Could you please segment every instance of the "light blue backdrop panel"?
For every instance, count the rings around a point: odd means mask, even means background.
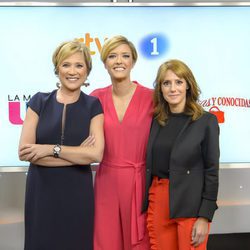
[[[135,44],[139,54],[139,58],[133,70],[132,79],[152,88],[158,67],[166,60],[176,58],[184,61],[190,66],[202,91],[201,102],[205,109],[214,111],[221,120],[220,129],[221,163],[250,162],[249,142],[250,138],[250,79],[249,75],[250,61],[250,7],[116,7],[78,7],[0,7],[0,67],[1,77],[0,106],[0,133],[1,143],[0,166],[23,166],[25,163],[18,161],[17,151],[22,122],[25,116],[26,103],[32,95],[38,91],[48,92],[55,88],[57,79],[54,75],[51,57],[54,50],[59,43],[76,38],[80,38],[91,48],[93,61],[93,69],[89,77],[90,87],[82,89],[88,94],[94,89],[110,84],[109,77],[99,58],[99,51],[105,39],[120,34],[126,36]]]

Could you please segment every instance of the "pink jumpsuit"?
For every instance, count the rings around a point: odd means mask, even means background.
[[[152,96],[153,91],[135,82],[137,87],[124,116],[123,120],[119,122],[112,98],[112,85],[95,91],[91,94],[100,98],[103,107],[104,113],[105,148],[103,160],[96,174],[95,183],[95,208],[94,241],[94,250],[149,250],[149,243],[148,234],[146,230],[146,215],[141,213],[145,184],[145,166],[146,148],[149,134],[153,111]]]

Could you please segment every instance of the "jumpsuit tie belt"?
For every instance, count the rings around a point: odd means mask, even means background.
[[[136,244],[144,238],[146,225],[145,226],[146,220],[145,216],[146,215],[141,212],[144,193],[143,190],[145,189],[144,185],[145,173],[143,170],[145,170],[145,161],[139,162],[136,163],[131,161],[127,161],[123,163],[118,163],[106,161],[104,161],[100,164],[104,167],[107,167],[117,169],[125,169],[129,168],[134,169],[135,178],[134,179],[134,191],[132,195],[133,196],[132,200],[131,215],[132,222],[131,220],[131,242],[132,244]]]

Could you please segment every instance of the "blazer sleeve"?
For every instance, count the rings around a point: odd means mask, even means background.
[[[218,208],[216,203],[217,199],[218,191],[219,166],[219,157],[220,153],[219,148],[219,127],[217,119],[214,115],[208,113],[208,120],[205,133],[205,137],[204,141],[202,145],[202,151],[204,163],[204,188],[203,188],[201,204],[198,214],[199,217],[205,217],[211,222],[215,211]]]

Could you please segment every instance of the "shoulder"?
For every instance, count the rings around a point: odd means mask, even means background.
[[[81,92],[81,102],[85,104],[83,105],[87,105],[87,107],[91,108],[89,109],[101,108],[101,104],[99,99],[98,98],[98,97],[85,94],[84,92]]]
[[[205,111],[204,110],[204,114],[202,115],[201,119],[203,119],[207,121],[212,121],[217,122],[217,117],[213,114],[209,112]]]
[[[90,93],[90,96],[94,96],[100,98],[104,96],[108,91],[111,86],[110,84],[109,86],[101,88],[99,88]]]
[[[140,92],[146,95],[148,95],[152,96],[153,94],[153,89],[151,89],[142,85],[139,83],[135,81],[134,81],[137,85],[139,89]]]
[[[81,91],[80,103],[84,105],[87,105],[87,107],[91,107],[97,105],[101,104],[100,103],[99,98],[95,96],[93,96],[86,94],[85,93]]]
[[[40,114],[41,111],[47,102],[50,98],[52,96],[56,93],[56,90],[55,90],[51,92],[45,92],[47,93],[41,92],[39,92],[33,95],[28,103],[28,106],[34,111],[38,114]]]
[[[82,98],[91,103],[95,102],[98,100],[98,96],[97,98],[96,96],[91,94],[91,95],[86,94],[83,92],[81,92],[81,94]]]
[[[218,123],[217,117],[213,114],[210,113],[206,111],[205,110],[203,114],[196,122],[202,126],[208,128],[206,129],[210,129],[213,128],[218,129],[219,126]]]
[[[151,107],[153,104],[153,89],[151,89],[140,84],[136,82],[135,82],[137,85],[138,91],[137,93],[139,94],[140,98],[144,103],[148,103]]]
[[[55,91],[51,92],[38,92],[31,97],[34,99],[45,99],[53,93]]]
[[[38,103],[36,102],[41,103],[46,102],[46,100],[47,100],[56,93],[56,90],[55,90],[51,92],[38,92],[32,96],[29,102],[29,104],[34,103]]]
[[[93,117],[99,114],[103,113],[102,105],[101,105],[100,101],[97,97],[85,94],[84,92],[81,92],[81,102],[87,109],[90,112],[90,116]]]

